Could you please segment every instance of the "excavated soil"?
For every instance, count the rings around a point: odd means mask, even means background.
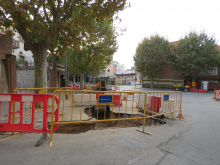
[[[86,132],[90,130],[99,130],[113,128],[119,128],[134,127],[138,127],[143,125],[143,120],[128,120],[126,121],[114,121],[102,122],[92,123],[76,124],[72,124],[60,125],[57,131],[54,132],[56,133],[73,134],[77,134]],[[155,125],[161,124],[165,124],[167,123],[163,120],[155,118],[148,118],[150,119],[146,119],[146,125],[150,125],[154,124]],[[111,111],[107,116],[107,113],[102,112],[104,111],[99,111],[98,117],[99,121],[100,119],[104,119],[104,114],[106,119],[110,118],[111,114],[110,115]],[[96,118],[97,117],[97,113],[93,113],[90,113],[90,117],[92,118]],[[118,113],[114,113],[112,117],[114,119],[118,118]],[[83,111],[87,114],[89,114],[87,108]],[[119,114],[121,115],[119,116],[124,118],[125,114]],[[126,116],[128,117],[132,116],[127,114]],[[134,117],[136,117],[135,114]]]

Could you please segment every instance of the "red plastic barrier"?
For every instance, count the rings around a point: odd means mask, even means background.
[[[115,94],[113,100],[114,107],[115,106],[122,106],[122,101],[120,104],[120,94],[116,95],[118,94]]]
[[[198,92],[198,89],[194,88],[190,88],[190,91],[193,92]]]
[[[199,89],[198,92],[205,93],[207,92],[206,89]]]
[[[217,91],[219,92],[217,93],[219,93],[217,97],[219,98],[220,96],[220,90],[216,90],[214,90],[214,98],[216,98],[216,95]]]
[[[73,86],[74,91],[75,90],[79,90],[79,86]]]
[[[161,107],[161,103],[162,97],[153,96],[151,97],[151,101],[150,108],[149,109],[157,113],[159,113],[159,108]]]
[[[51,115],[52,113],[48,111],[48,102],[49,98],[53,98],[53,95],[47,94],[0,94],[0,118],[1,116],[1,103],[4,102],[8,102],[9,104],[8,119],[8,123],[1,123],[0,121],[0,132],[33,132],[44,133],[48,133],[51,131],[49,130],[47,125],[48,115]],[[35,103],[37,102],[42,102],[44,106],[43,107],[43,127],[42,129],[38,129],[34,128],[35,114]],[[23,111],[24,103],[29,101],[32,105],[32,114],[31,123],[28,124],[23,122],[23,118],[24,116]],[[57,108],[55,112],[54,113],[55,117],[55,121],[58,122],[59,120],[59,98],[55,96],[55,100],[57,104]],[[20,111],[16,112],[12,112],[12,106],[14,102],[20,102]],[[20,118],[20,123],[13,123],[12,118],[13,114],[19,114]],[[58,125],[54,125],[54,131],[58,130]]]

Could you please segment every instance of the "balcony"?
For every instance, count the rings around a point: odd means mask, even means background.
[[[14,49],[18,49],[19,47],[19,41],[18,41],[14,39],[12,39],[13,43],[12,41],[12,48]]]
[[[17,64],[17,69],[22,70],[26,67],[25,66],[24,63],[19,63],[21,64]]]
[[[34,69],[34,63],[28,63],[28,69]]]

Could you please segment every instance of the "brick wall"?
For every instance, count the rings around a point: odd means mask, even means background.
[[[47,70],[47,75],[49,76],[48,79],[49,77],[48,84],[47,82],[48,87],[58,87],[58,78],[57,67],[54,68],[52,63],[47,63],[49,64]]]
[[[9,93],[13,93],[17,86],[16,79],[17,75],[16,77],[16,56],[12,55],[6,55],[5,65],[6,71],[6,75],[8,87],[8,91]]]
[[[7,93],[12,91],[9,91],[9,87],[10,83],[9,79],[7,78],[8,74],[7,65],[8,67],[7,62],[8,60],[6,54],[11,54],[12,52],[12,39],[10,38],[4,37],[6,36],[1,36],[0,39],[0,93]],[[14,88],[14,84],[13,83],[13,88],[11,85],[10,89]],[[13,72],[13,67],[11,68],[12,70]],[[15,75],[15,79],[16,81],[16,77]],[[13,59],[12,60],[13,62]],[[16,67],[16,64],[15,65]],[[14,81],[14,78],[13,79]],[[15,85],[16,87],[16,84]]]
[[[174,70],[170,67],[172,66],[167,66],[164,71],[164,72],[160,77],[160,78],[165,79],[182,79],[183,77],[179,74],[174,72]]]
[[[6,36],[1,36],[0,39],[0,59],[5,59],[6,58],[6,54],[11,54],[12,52],[12,39],[10,38],[4,37]]]

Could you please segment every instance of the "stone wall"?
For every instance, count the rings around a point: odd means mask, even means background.
[[[17,88],[34,88],[35,76],[35,71],[33,70],[17,70]]]

